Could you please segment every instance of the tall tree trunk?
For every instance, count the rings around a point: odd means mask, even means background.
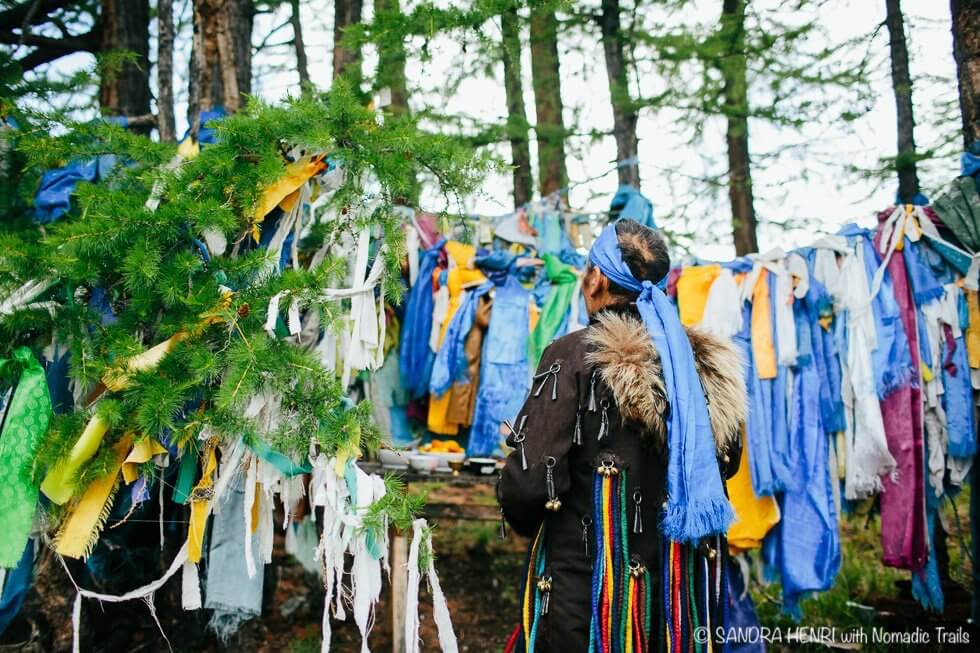
[[[552,194],[567,185],[567,173],[565,161],[565,130],[563,118],[557,37],[558,20],[553,9],[536,7],[531,9],[530,32],[532,79],[535,98],[536,132],[538,148],[539,189],[542,196]]]
[[[333,60],[333,78],[344,75],[350,79],[355,88],[359,87],[362,76],[360,49],[353,49],[345,47],[342,43],[343,32],[348,26],[362,22],[363,0],[335,0]]]
[[[174,100],[173,91],[173,56],[174,30],[172,0],[158,0],[158,43],[157,76],[158,87],[157,98],[158,126],[160,140],[166,142],[176,141]]]
[[[242,106],[243,96],[251,91],[251,41],[254,13],[253,0],[194,0],[194,35],[192,47],[191,98],[189,109],[189,122],[195,135],[198,127],[197,120],[200,112],[222,107],[230,113],[234,113]]]
[[[745,0],[724,0],[721,22],[722,35],[728,47],[720,63],[724,81],[724,112],[727,118],[726,138],[729,170],[728,179],[729,193],[732,215],[732,231],[736,255],[741,256],[758,251],[757,226],[752,186],[748,125],[747,70],[745,50]]]
[[[614,132],[617,148],[618,173],[619,183],[640,187],[640,181],[638,161],[637,113],[629,93],[627,67],[625,62],[620,19],[620,0],[602,0],[602,12],[600,18],[600,23],[607,76],[614,121]]]
[[[980,139],[980,0],[951,0],[952,28],[954,57],[956,62],[963,130],[964,151]]]
[[[113,65],[102,71],[100,83],[99,102],[103,115],[142,117],[150,113],[149,62],[149,0],[101,0],[101,54],[126,52],[128,57],[117,66]]]
[[[502,46],[505,89],[508,113],[507,126],[512,158],[513,192],[515,207],[520,207],[529,202],[533,193],[533,185],[528,134],[528,124],[523,94],[521,54],[522,50],[520,31],[520,20],[516,8],[505,11],[501,16]]]
[[[375,89],[389,88],[391,92],[391,101],[390,110],[393,114],[398,115],[408,112],[408,97],[407,82],[405,70],[406,54],[403,42],[386,40],[378,43],[378,69],[375,82]],[[400,13],[400,0],[374,0],[374,8],[375,16],[386,13],[395,14]]]
[[[896,105],[897,121],[897,147],[896,167],[899,183],[898,196],[901,203],[910,203],[919,191],[915,157],[914,126],[914,119],[912,97],[912,84],[909,69],[908,53],[904,27],[904,21],[899,0],[885,0],[886,8],[886,23],[890,39],[891,73]]]
[[[303,38],[302,27],[300,12],[300,4],[299,0],[291,0],[291,16],[290,20],[294,36],[294,47],[296,52],[297,68],[301,89],[305,89],[309,85],[310,81],[307,56]]]
[[[957,71],[964,151],[968,151],[980,138],[980,0],[951,0],[953,50]],[[973,491],[970,498],[970,516],[973,561],[980,560],[980,492]],[[971,616],[975,623],[980,621],[980,566],[974,563],[972,573],[972,587]],[[973,489],[980,487],[980,465],[974,464],[972,470]],[[937,535],[945,531],[939,527]]]

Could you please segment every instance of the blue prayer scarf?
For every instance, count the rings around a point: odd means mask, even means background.
[[[432,325],[433,311],[432,275],[446,239],[441,239],[431,248],[424,251],[420,261],[418,275],[414,284],[408,294],[400,336],[399,364],[402,382],[412,398],[417,398],[427,393],[429,388],[429,374],[431,370],[429,340]]]
[[[920,247],[924,246],[914,242],[906,238],[902,252],[908,276],[913,292],[914,299],[917,306],[921,306],[934,299],[942,298],[944,289],[926,263],[921,260]]]
[[[717,462],[715,445],[707,405],[689,340],[675,309],[664,293],[649,280],[640,281],[635,278],[622,258],[614,223],[605,227],[590,250],[589,259],[608,279],[626,290],[639,293],[636,304],[642,320],[659,353],[670,411],[667,417],[668,459],[667,481],[668,499],[661,527],[665,536],[678,542],[690,542],[706,536],[725,532],[735,515],[725,494]]]
[[[771,426],[763,397],[762,381],[758,377],[755,368],[754,357],[751,345],[751,305],[744,303],[742,311],[742,330],[732,339],[740,348],[743,359],[746,363],[745,376],[749,406],[746,423],[746,443],[745,455],[751,452],[748,458],[753,490],[757,496],[772,496],[775,491],[775,483],[772,473],[772,466],[770,457],[769,434]]]
[[[474,322],[480,298],[495,285],[489,281],[466,293],[461,305],[454,315],[447,329],[442,346],[436,356],[430,379],[430,392],[437,397],[444,395],[454,383],[465,379],[468,371],[468,361],[465,351],[465,342]]]

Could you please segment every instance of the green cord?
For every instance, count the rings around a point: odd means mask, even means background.
[[[697,632],[700,627],[698,615],[697,595],[695,589],[694,576],[695,572],[694,567],[694,559],[697,554],[697,550],[691,546],[688,557],[688,575],[689,597],[688,605],[689,605],[693,627],[692,633]],[[703,649],[703,644],[697,640],[700,638],[693,638],[695,645],[695,652],[700,653]]]

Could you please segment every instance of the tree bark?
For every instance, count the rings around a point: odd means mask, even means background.
[[[403,41],[383,40],[377,44],[378,50],[378,69],[375,82],[375,89],[389,88],[391,92],[391,104],[389,108],[393,114],[400,115],[408,112],[408,97],[407,82],[405,70],[406,54]],[[399,0],[374,0],[375,17],[383,13],[395,14],[400,12],[400,5]]]
[[[353,49],[345,47],[342,43],[343,32],[348,26],[362,22],[363,0],[335,0],[334,9],[333,78],[344,75],[350,79],[355,88],[359,87],[362,76],[360,49]]]
[[[533,185],[528,134],[528,124],[523,94],[521,53],[522,49],[519,17],[516,8],[505,11],[501,16],[502,47],[505,89],[508,113],[507,128],[512,158],[513,194],[515,207],[523,206],[530,201],[533,193]]]
[[[538,147],[539,190],[542,196],[549,195],[567,186],[567,173],[565,159],[565,130],[563,118],[557,36],[558,21],[554,9],[533,7],[531,11],[530,36],[532,79],[535,98],[536,125],[535,129]]]
[[[173,87],[173,54],[174,32],[172,0],[158,0],[158,49],[157,72],[158,85],[157,100],[158,126],[160,140],[166,142],[172,142],[176,139]]]
[[[954,59],[956,63],[962,121],[964,145],[964,151],[980,139],[980,0],[951,0],[952,27]]]
[[[895,97],[897,118],[897,148],[896,167],[899,183],[898,198],[901,203],[910,203],[919,191],[915,157],[914,126],[914,118],[912,98],[912,84],[909,69],[908,53],[904,27],[904,21],[899,0],[885,0],[886,8],[886,25],[889,31],[890,45],[892,83]]]
[[[101,13],[99,19],[101,30],[100,53],[125,52],[134,57],[101,71],[99,102],[103,115],[132,117],[146,115],[150,109],[149,64],[149,0],[101,0]]]
[[[723,109],[727,119],[726,139],[729,169],[728,180],[730,202],[732,214],[732,232],[736,255],[741,256],[758,251],[757,226],[752,186],[748,128],[747,65],[744,52],[745,32],[745,0],[724,0],[721,21],[721,32],[728,49],[719,63],[724,80],[724,100]]]
[[[614,134],[617,147],[618,175],[619,183],[640,187],[640,179],[638,163],[637,113],[629,93],[627,67],[625,62],[621,28],[619,0],[602,0],[602,10],[599,18],[609,90],[614,118]]]
[[[307,57],[303,38],[302,27],[300,12],[300,4],[299,0],[291,0],[291,17],[290,19],[294,36],[294,45],[296,53],[297,67],[301,90],[305,90],[310,82]]]
[[[194,0],[194,34],[192,49],[189,119],[193,135],[197,134],[199,113],[221,107],[231,114],[241,107],[244,95],[251,92],[251,40],[254,15],[253,0]]]

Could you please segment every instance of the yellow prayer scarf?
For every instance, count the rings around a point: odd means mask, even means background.
[[[709,265],[684,267],[677,282],[677,293],[680,318],[683,325],[688,326],[696,324],[702,321],[705,306],[711,286],[720,274],[721,266],[717,264]]]
[[[773,329],[770,302],[770,296],[768,278],[769,274],[767,270],[763,269],[760,274],[753,290],[753,304],[751,320],[751,329],[752,347],[755,369],[759,379],[771,379],[777,377],[776,353],[773,338]]]
[[[736,514],[736,518],[729,528],[727,536],[730,549],[736,552],[760,547],[767,532],[780,520],[779,507],[772,496],[758,497],[753,490],[749,465],[749,451],[746,439],[743,433],[743,448],[738,470],[734,476],[726,482],[730,501]]]
[[[474,246],[450,240],[445,246],[447,253],[454,263],[447,273],[447,286],[449,294],[448,309],[440,327],[438,346],[441,346],[450,322],[462,303],[464,290],[468,287],[481,283],[486,280],[485,276],[471,265],[476,253]],[[431,394],[427,424],[428,430],[439,435],[457,435],[460,425],[448,421],[447,416],[451,400],[452,388],[439,398]]]
[[[965,332],[965,338],[969,363],[970,368],[980,368],[980,301],[978,301],[978,292],[974,290],[964,289],[966,293],[967,299],[969,319],[969,325]]]

